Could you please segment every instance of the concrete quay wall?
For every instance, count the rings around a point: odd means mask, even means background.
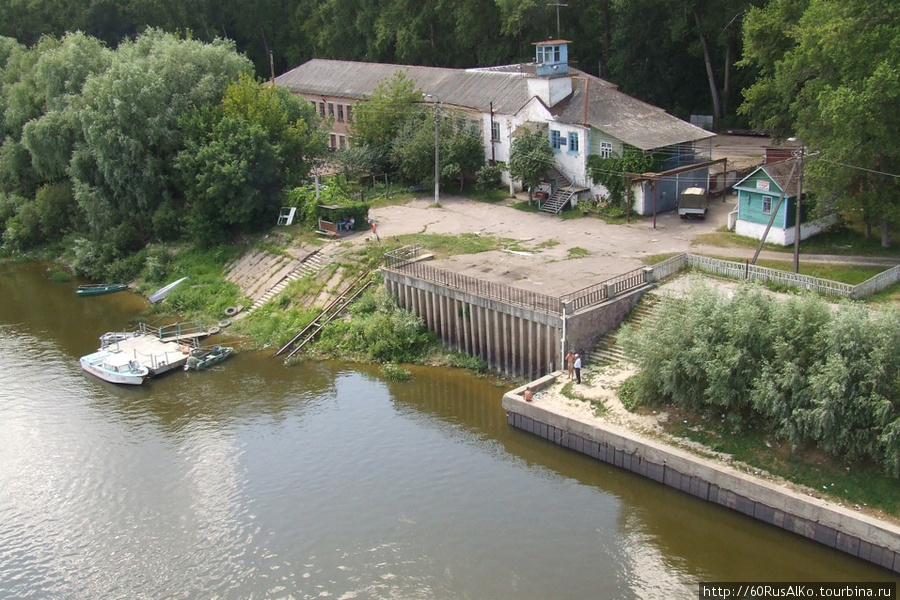
[[[588,423],[560,414],[537,402],[526,403],[522,398],[523,386],[505,394],[502,402],[509,424],[562,446],[651,479],[697,497],[732,509],[754,518],[891,570],[900,574],[900,527],[818,499],[799,494],[787,488],[765,481],[609,424]],[[534,391],[555,380],[553,375],[529,383]]]

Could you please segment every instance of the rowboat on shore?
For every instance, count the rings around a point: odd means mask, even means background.
[[[76,289],[76,294],[80,296],[89,296],[106,294],[121,291],[128,288],[128,284],[116,283],[111,284],[93,284],[81,285]]]
[[[161,288],[149,296],[149,301],[154,304],[162,300],[174,289],[189,278],[187,277],[183,277]]]

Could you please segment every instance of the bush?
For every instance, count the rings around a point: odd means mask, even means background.
[[[837,457],[853,461],[871,459],[896,478],[900,473],[900,350],[900,311],[894,308],[876,312],[864,306],[847,304],[835,313],[823,300],[810,296],[780,301],[753,285],[741,285],[730,300],[705,287],[683,298],[664,298],[652,317],[638,329],[624,328],[621,337],[627,353],[635,358],[641,372],[619,390],[624,402],[633,405],[668,401],[698,413],[721,412],[734,428],[761,428],[789,441],[795,447],[811,443]]]
[[[408,370],[398,366],[391,362],[389,362],[382,365],[381,370],[382,374],[389,379],[395,381],[409,381],[412,377],[412,373]]]
[[[58,239],[70,229],[75,211],[76,205],[70,182],[42,186],[37,192],[35,198],[35,206],[39,215],[43,234],[48,239]]]
[[[6,228],[3,234],[4,245],[8,250],[17,251],[26,251],[38,245],[43,239],[40,214],[33,202],[28,202],[19,206],[15,215],[6,221]]]
[[[491,165],[485,165],[477,171],[476,190],[484,192],[498,188],[501,183],[501,175],[502,171],[499,165],[489,166]]]

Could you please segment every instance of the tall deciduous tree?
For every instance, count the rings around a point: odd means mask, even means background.
[[[311,106],[283,89],[260,84],[248,76],[242,76],[240,81],[229,86],[218,110],[198,111],[192,120],[197,130],[196,135],[188,136],[185,148],[177,155],[176,164],[185,184],[189,230],[197,241],[209,245],[222,241],[229,233],[247,230],[271,222],[277,212],[283,189],[298,185],[305,178],[314,159],[324,153],[324,132],[317,128],[318,120]]]
[[[785,26],[774,35],[787,50],[779,56],[763,45],[767,37],[754,28],[749,28],[745,40],[747,50],[746,61],[759,66],[763,76],[745,92],[745,102],[741,110],[777,137],[795,134],[816,154],[809,159],[804,185],[817,193],[821,207],[860,210],[868,224],[880,225],[882,247],[891,246],[890,228],[897,225],[900,200],[900,149],[896,142],[900,134],[900,117],[896,108],[900,103],[900,4],[886,0],[810,0],[796,27]],[[799,8],[799,4],[782,0],[771,5],[774,16],[766,9],[760,12],[763,22],[771,22],[779,15]]]
[[[403,71],[398,70],[391,79],[380,82],[372,96],[356,108],[351,133],[354,144],[373,146],[381,155],[388,156],[393,142],[406,122],[418,111],[422,98],[422,92],[416,89],[414,82],[405,75]]]
[[[532,201],[534,188],[539,184],[547,172],[554,164],[555,160],[546,135],[539,131],[531,131],[524,129],[513,141],[509,163],[509,172],[512,177],[522,182],[529,189],[529,202]]]
[[[120,46],[109,69],[102,74],[88,80],[83,90],[78,116],[82,141],[76,145],[70,170],[78,202],[84,209],[93,232],[98,235],[124,224],[134,229],[140,238],[149,239],[154,211],[165,203],[179,200],[181,195],[173,161],[186,143],[182,121],[198,107],[215,105],[220,101],[229,83],[250,69],[249,61],[236,53],[232,44],[224,42],[209,44],[180,39],[156,30],[149,30],[136,40]]]

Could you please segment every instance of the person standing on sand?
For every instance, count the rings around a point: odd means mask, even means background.
[[[574,379],[574,368],[575,356],[574,352],[570,349],[565,357],[566,367],[567,367],[568,379],[570,380]]]
[[[376,241],[380,241],[376,228],[376,224],[374,220],[375,219],[369,219],[369,223],[371,227],[371,231],[376,240]]]
[[[581,385],[581,376],[582,360],[580,354],[575,353],[574,357],[575,355],[574,365],[573,365],[577,383]]]

